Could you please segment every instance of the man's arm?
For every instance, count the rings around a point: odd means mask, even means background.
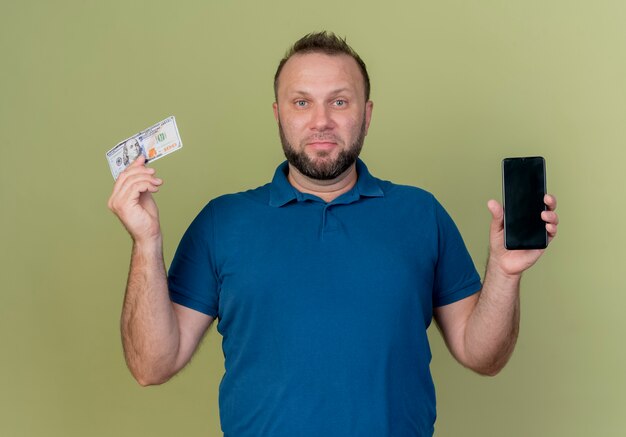
[[[212,317],[173,303],[169,299],[166,275],[162,252],[162,240],[156,204],[151,194],[157,191],[162,181],[154,176],[154,169],[144,167],[145,158],[141,156],[121,174],[115,184],[108,206],[119,218],[133,239],[131,262],[121,320],[122,339],[126,361],[132,374],[141,385],[161,384],[178,372],[190,359],[200,340],[212,322]]]
[[[522,273],[533,265],[545,250],[521,250],[509,251],[504,248],[503,213],[501,205],[493,200],[487,204],[492,215],[490,233],[490,254],[481,292],[452,304],[435,308],[435,319],[453,356],[463,365],[481,374],[488,375],[495,375],[504,367],[513,352],[519,331],[520,307],[520,282]],[[547,194],[544,200],[549,210],[542,213],[542,218],[545,222],[550,241],[556,236],[558,221],[556,211],[556,198]]]

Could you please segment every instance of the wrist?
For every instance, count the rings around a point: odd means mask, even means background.
[[[501,266],[501,264],[491,257],[490,257],[487,264],[486,276],[492,276],[501,280],[508,282],[515,283],[515,282],[519,283],[521,279],[523,272],[511,272]]]
[[[139,252],[146,253],[156,252],[161,253],[163,244],[161,233],[153,236],[145,237],[133,237],[133,246],[134,250]]]

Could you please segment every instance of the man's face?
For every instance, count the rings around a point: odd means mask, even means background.
[[[273,106],[285,155],[291,165],[304,175],[317,180],[328,180],[335,179],[353,165],[359,154],[369,126],[373,103],[365,100],[364,83],[362,74],[355,60],[346,55],[329,55],[318,53],[293,55],[283,67],[278,80],[277,101]]]
[[[125,147],[127,148],[127,152],[129,157],[129,160],[133,161],[135,159],[141,154],[141,152],[139,144],[136,140],[131,140],[126,143]]]

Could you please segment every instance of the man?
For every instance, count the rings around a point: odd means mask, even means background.
[[[372,177],[358,157],[371,120],[373,104],[369,99],[369,80],[364,63],[342,39],[324,32],[305,36],[288,52],[276,71],[274,112],[287,162],[279,166],[271,183],[253,190],[212,200],[191,224],[181,242],[167,277],[165,272],[157,207],[151,195],[163,183],[141,157],[118,178],[108,204],[131,234],[134,244],[122,318],[123,343],[128,366],[140,385],[162,384],[187,364],[206,330],[216,317],[222,337],[226,371],[220,386],[220,419],[225,436],[432,436],[436,413],[434,389],[429,371],[430,353],[426,331],[434,315],[451,353],[461,364],[481,374],[494,375],[504,366],[513,351],[519,326],[519,286],[521,274],[538,260],[543,251],[506,251],[503,246],[503,210],[495,200],[487,203],[492,215],[489,263],[482,285],[454,223],[433,196],[418,188],[401,186]],[[556,200],[547,194],[542,216],[551,239],[557,234]]]

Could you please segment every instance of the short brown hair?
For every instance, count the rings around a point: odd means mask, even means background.
[[[297,54],[322,53],[329,55],[335,55],[344,54],[353,58],[357,63],[363,76],[365,88],[365,99],[369,101],[370,91],[370,82],[365,63],[353,49],[347,44],[346,39],[339,37],[332,32],[322,31],[323,32],[309,33],[300,39],[288,50],[278,66],[274,79],[274,89],[275,97],[277,100],[278,79],[281,71],[285,64],[292,56]]]

